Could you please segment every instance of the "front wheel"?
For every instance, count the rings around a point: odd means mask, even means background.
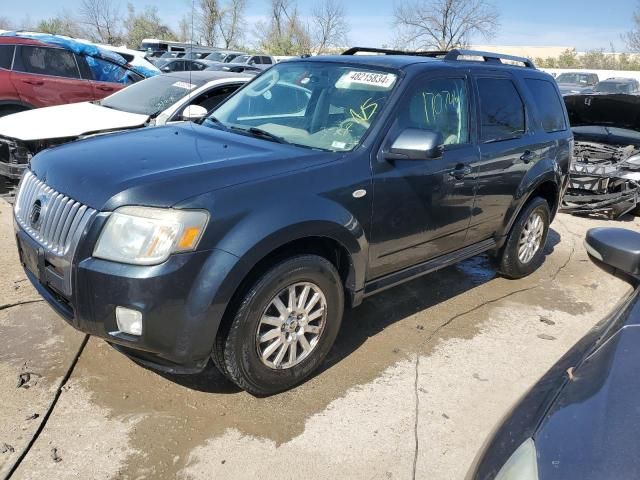
[[[283,391],[301,382],[319,367],[335,341],[341,323],[344,306],[344,296],[342,282],[334,266],[325,258],[314,255],[301,255],[286,260],[269,269],[246,293],[233,319],[224,343],[224,360],[226,372],[232,381],[245,390],[255,395],[269,395]]]
[[[542,265],[544,258],[544,252],[551,216],[548,202],[538,196],[527,203],[519,215],[510,232],[504,247],[498,259],[499,263],[498,271],[507,278],[516,279],[524,277],[532,273]]]

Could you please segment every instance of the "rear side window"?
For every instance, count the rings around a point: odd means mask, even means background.
[[[555,88],[551,82],[545,80],[533,79],[526,79],[527,86],[533,95],[536,103],[537,110],[541,116],[541,119],[544,130],[549,133],[566,130],[566,126],[564,112],[560,98]]]
[[[128,85],[137,81],[138,79],[136,75],[132,72],[121,66],[99,58],[87,56],[86,61],[92,73],[93,79],[100,82],[118,83]]]
[[[261,57],[262,61],[262,64],[272,64],[271,58],[266,56],[262,56],[264,57]]]
[[[509,79],[489,78],[481,78],[477,80],[480,99],[481,133],[481,142],[486,143],[518,138],[525,133],[525,111],[523,102],[513,82]]]
[[[15,47],[12,45],[0,45],[0,68],[7,69],[11,69]]]
[[[14,70],[35,74],[80,79],[80,74],[74,57],[71,52],[57,48],[35,47],[22,45],[19,49],[14,64]]]

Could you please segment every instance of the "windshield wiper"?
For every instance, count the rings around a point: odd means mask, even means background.
[[[258,137],[262,137],[282,144],[290,144],[292,143],[282,137],[278,136],[260,128],[256,127],[243,128],[239,127],[232,127],[233,129],[251,134]]]
[[[203,121],[209,121],[220,127],[225,131],[229,131],[229,127],[217,118],[215,116],[211,115],[212,116],[205,117]]]

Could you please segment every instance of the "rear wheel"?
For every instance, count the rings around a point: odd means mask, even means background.
[[[269,395],[289,389],[302,381],[318,368],[334,343],[341,323],[344,306],[344,296],[342,282],[334,266],[325,258],[314,255],[300,255],[286,260],[269,269],[246,293],[232,320],[227,333],[220,341],[216,363],[224,362],[223,372],[240,387],[255,395]]]
[[[551,215],[547,201],[539,197],[535,197],[527,203],[521,212],[511,230],[501,253],[498,257],[499,264],[498,269],[501,274],[507,278],[516,279],[524,277],[532,273],[542,265],[544,258],[544,246],[546,242]]]

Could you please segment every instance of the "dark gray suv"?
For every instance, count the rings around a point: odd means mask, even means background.
[[[137,360],[168,371],[197,371],[211,359],[234,383],[255,394],[271,394],[294,386],[316,370],[331,348],[340,328],[344,306],[356,307],[369,295],[484,252],[491,252],[502,275],[515,279],[529,274],[542,264],[547,233],[566,185],[573,143],[565,108],[553,78],[541,72],[527,59],[466,51],[407,53],[387,50],[352,49],[339,56],[318,57],[279,63],[239,90],[198,125],[188,124],[96,137],[36,154],[22,181],[14,209],[18,246],[28,277],[51,306],[76,328],[103,338]]]

